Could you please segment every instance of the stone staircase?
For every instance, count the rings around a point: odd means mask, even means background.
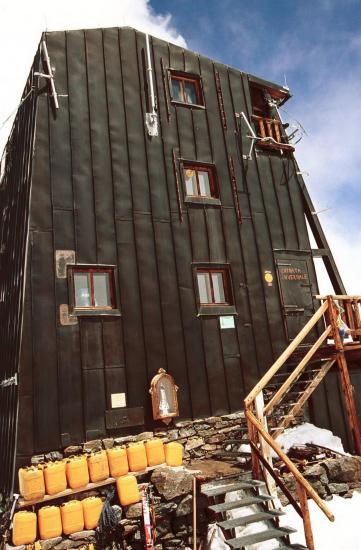
[[[201,493],[207,497],[208,503],[208,511],[222,531],[225,539],[230,548],[239,549],[245,549],[254,544],[274,540],[279,544],[278,548],[282,549],[307,550],[305,546],[290,543],[289,535],[297,530],[286,526],[280,526],[279,519],[285,513],[275,507],[274,499],[268,494],[264,483],[251,479],[247,476],[235,476],[204,483],[201,487]],[[251,525],[259,526],[247,534],[238,533],[241,529]],[[232,494],[233,500],[226,498]],[[251,507],[251,511],[246,509]]]

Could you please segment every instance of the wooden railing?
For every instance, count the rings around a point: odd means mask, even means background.
[[[315,550],[308,506],[307,497],[311,498],[332,522],[334,517],[322,500],[277,443],[275,439],[289,423],[290,417],[294,418],[300,411],[304,404],[336,361],[339,368],[341,383],[349,425],[356,451],[361,455],[361,438],[347,365],[344,351],[343,336],[340,331],[341,317],[350,329],[350,334],[358,338],[361,334],[361,325],[360,312],[361,296],[316,296],[322,303],[313,316],[256,385],[245,399],[245,413],[248,424],[249,438],[251,443],[253,475],[257,478],[264,477],[271,493],[275,492],[274,480],[278,477],[272,474],[272,449],[295,478],[300,504],[300,508],[290,501],[298,513],[302,512],[306,542],[310,550]],[[299,401],[293,405],[291,412],[282,421],[280,426],[273,427],[272,436],[269,432],[268,425],[272,418],[271,415],[292,387],[300,378],[320,347],[325,344],[328,338],[333,338],[329,356],[326,360],[321,361],[321,368],[311,371],[313,377],[304,392],[300,393]],[[290,358],[311,331],[317,326],[322,332],[304,356],[286,377],[279,387],[271,396],[265,405],[264,393],[272,380],[287,363]]]
[[[263,145],[267,147],[274,147],[280,149],[290,150],[294,151],[294,147],[291,145],[284,142],[282,135],[282,123],[277,119],[273,119],[269,118],[261,117],[257,115],[252,115],[252,119],[256,126],[257,134],[263,141],[258,142],[259,145]]]

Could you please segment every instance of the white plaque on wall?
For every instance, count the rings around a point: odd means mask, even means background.
[[[126,394],[124,393],[113,393],[115,394],[111,394],[111,407],[114,408],[126,407]]]
[[[226,316],[221,316],[219,317],[220,323],[220,328],[223,329],[228,329],[235,328],[235,325],[234,316],[230,315]]]

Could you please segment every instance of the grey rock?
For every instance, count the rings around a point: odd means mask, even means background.
[[[329,459],[323,462],[325,467],[328,474],[329,480],[333,482],[340,482],[344,483],[361,481],[361,457],[352,457],[347,456],[334,459]]]
[[[73,445],[66,447],[63,452],[65,457],[78,454],[82,452],[82,446],[78,445]]]
[[[171,522],[169,518],[162,518],[162,519],[158,521],[156,527],[157,531],[157,535],[160,539],[161,538],[170,534],[172,534]]]
[[[43,454],[41,455],[35,455],[31,457],[31,464],[33,465],[37,465],[41,463],[45,462],[45,455]]]
[[[92,452],[102,450],[102,444],[101,440],[90,440],[92,441],[85,442],[83,445],[83,451],[86,452]]]
[[[323,468],[321,464],[315,464],[306,468],[304,472],[304,477],[309,480],[313,480],[314,479],[318,480],[323,483],[327,483],[328,479],[326,471],[324,467]]]
[[[192,421],[179,421],[181,422],[177,422],[175,425],[176,428],[185,428],[192,425],[193,424]]]
[[[190,450],[195,449],[202,446],[204,443],[204,439],[201,437],[193,437],[188,440],[185,445],[185,450],[189,451]]]
[[[142,504],[143,503],[139,502],[138,503],[132,504],[127,507],[125,512],[126,518],[131,519],[135,518],[142,517]]]
[[[186,437],[190,437],[196,435],[196,431],[192,428],[188,428],[188,429],[183,428],[181,429],[180,430],[179,435],[181,438]]]
[[[182,540],[178,538],[174,538],[164,543],[165,549],[172,548],[176,548],[176,549],[180,548],[184,548],[184,544],[182,544]]]
[[[160,502],[160,503],[156,505],[155,509],[156,517],[161,516],[172,513],[177,507],[177,504],[174,502]]]
[[[194,474],[186,469],[175,469],[168,467],[161,467],[154,470],[151,477],[151,481],[155,486],[159,494],[169,501],[177,497],[191,492]]]
[[[218,420],[219,422],[219,417],[218,417],[212,416],[214,417],[209,417],[204,419],[204,421],[208,424],[215,424]]]
[[[217,448],[217,446],[213,444],[214,445],[210,444],[206,444],[201,447],[203,451],[215,451]]]
[[[130,535],[132,535],[138,531],[139,529],[138,525],[125,525],[124,528],[124,536],[126,537]]]
[[[114,445],[114,439],[112,438],[106,438],[102,440],[103,445],[104,449],[109,449],[113,447]]]
[[[63,458],[63,454],[57,451],[52,451],[52,452],[45,454],[45,459],[48,461],[62,460]]]
[[[118,522],[121,522],[123,513],[121,506],[117,505],[113,505],[112,508],[117,518]]]
[[[344,483],[329,483],[328,486],[330,493],[335,494],[339,494],[346,493],[349,491],[349,487],[348,484]]]
[[[52,539],[42,540],[40,541],[41,547],[42,550],[50,550],[55,546],[59,544],[62,540],[62,538],[60,535],[59,537],[51,538]]]
[[[128,435],[130,436],[124,436],[115,438],[114,441],[116,444],[121,445],[125,444],[126,443],[135,442],[136,440],[136,436],[132,435]]]
[[[82,540],[86,540],[87,539],[95,536],[95,531],[93,530],[82,530],[84,531],[77,532],[70,535],[69,538],[74,541]]]
[[[214,444],[221,443],[225,440],[226,436],[223,434],[216,434],[206,438],[206,443],[210,444]]]
[[[143,441],[147,440],[152,439],[154,435],[153,432],[143,432],[135,436],[136,437],[136,441]]]
[[[17,546],[12,546],[8,544],[6,546],[6,550],[25,550],[26,548],[26,546],[25,545]]]
[[[192,511],[193,502],[193,498],[191,494],[187,494],[181,501],[178,506],[176,510],[176,516],[178,517],[185,516],[191,513]]]
[[[221,419],[224,420],[228,420],[232,421],[233,420],[237,420],[241,419],[245,421],[245,416],[243,411],[239,411],[241,412],[237,412],[225,415],[221,415]]]
[[[177,439],[179,438],[179,434],[178,430],[176,430],[172,429],[174,430],[169,430],[167,433],[167,439],[168,441],[172,441]]]
[[[76,542],[68,539],[64,539],[61,543],[57,544],[54,548],[56,550],[68,550],[75,547]]]
[[[204,431],[202,430],[207,430],[211,429],[211,426],[209,424],[203,423],[202,424],[198,424],[194,426],[197,432]]]

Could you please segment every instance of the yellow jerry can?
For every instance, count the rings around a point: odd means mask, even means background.
[[[124,506],[136,503],[140,501],[140,495],[137,482],[136,477],[132,475],[126,475],[118,478],[116,483],[119,500],[121,505]]]
[[[85,529],[90,530],[94,529],[97,527],[101,513],[103,504],[100,497],[89,497],[82,501],[84,520]]]
[[[57,506],[47,506],[39,509],[38,514],[38,520],[40,539],[45,540],[52,538],[59,537],[62,533],[62,525],[60,508]]]
[[[43,470],[35,466],[25,468],[19,468],[19,485],[20,493],[24,498],[25,500],[29,500],[42,499],[45,494],[45,485],[44,481]]]
[[[78,489],[86,486],[89,482],[89,474],[87,462],[87,459],[85,455],[78,456],[69,457],[66,463],[66,476],[68,485],[72,489]]]
[[[147,469],[147,457],[145,449],[143,442],[141,442],[129,446],[127,449],[127,454],[129,467],[130,471],[135,472],[141,471]]]
[[[183,446],[179,443],[175,442],[171,442],[165,445],[165,452],[166,462],[168,466],[172,466],[174,467],[181,466],[183,461]]]
[[[76,500],[73,500],[66,503],[62,504],[61,509],[61,516],[63,532],[66,535],[70,535],[70,534],[84,530],[84,525],[83,508],[81,502]]]
[[[89,471],[90,479],[93,483],[107,479],[109,476],[109,467],[108,462],[107,455],[105,451],[99,451],[91,454],[88,458],[88,467]]]
[[[164,445],[162,440],[158,439],[151,439],[145,443],[145,446],[148,466],[153,467],[165,463],[165,458]]]
[[[129,468],[126,449],[123,447],[114,447],[114,448],[106,450],[108,459],[110,475],[115,478],[128,474]]]
[[[46,492],[49,496],[64,491],[67,487],[67,483],[65,470],[65,466],[64,462],[60,461],[58,462],[48,463],[43,469],[45,485]]]
[[[19,546],[28,544],[32,544],[35,542],[37,533],[37,517],[35,513],[26,511],[20,511],[14,514],[13,522],[13,526],[12,541],[14,546]]]

